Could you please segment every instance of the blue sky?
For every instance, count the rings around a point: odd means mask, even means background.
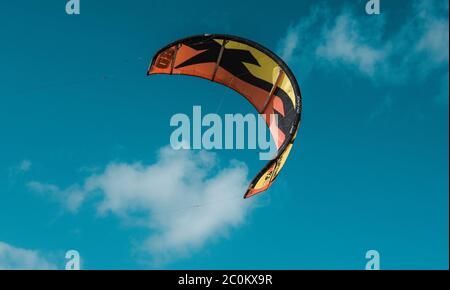
[[[366,15],[364,1],[283,1],[283,7],[274,7],[273,2],[255,1],[117,1],[81,1],[81,15],[65,14],[65,1],[28,1],[2,3],[0,11],[1,54],[0,89],[0,268],[64,268],[64,253],[71,248],[80,251],[83,269],[364,269],[366,251],[374,249],[380,252],[382,269],[447,269],[449,256],[448,105],[448,1],[381,1],[381,15]],[[251,106],[239,95],[227,88],[196,78],[145,75],[149,60],[159,48],[176,39],[201,33],[227,33],[249,38],[275,51],[286,60],[298,79],[303,95],[302,124],[293,150],[285,167],[271,189],[247,201],[240,200],[242,189],[263,165],[256,150],[201,152],[172,152],[168,147],[171,130],[169,118],[176,113],[191,113],[193,105],[201,105],[204,112],[233,113],[253,112]]]

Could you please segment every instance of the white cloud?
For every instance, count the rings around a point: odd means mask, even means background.
[[[370,25],[365,25],[357,21],[351,13],[346,12],[338,16],[334,24],[331,28],[326,27],[323,31],[323,42],[317,48],[315,52],[317,56],[332,63],[341,63],[350,65],[359,69],[362,73],[373,76],[377,68],[386,57],[386,52],[384,48],[370,42],[367,38],[372,38],[375,32]],[[365,33],[361,32],[366,26]]]
[[[320,5],[313,7],[309,17],[304,18],[295,25],[289,27],[278,48],[279,53],[292,65],[299,64],[300,72],[304,78],[313,67],[326,68],[332,67],[338,69],[344,73],[348,73],[348,67],[354,73],[358,73],[379,83],[404,84],[406,79],[414,77],[424,78],[430,75],[436,69],[448,67],[449,34],[448,25],[448,6],[447,1],[422,1],[414,1],[407,22],[397,31],[391,32],[385,24],[389,19],[389,15],[385,16],[381,15],[373,16],[362,15],[356,16],[354,11],[346,7],[336,14],[330,11],[326,6]]]
[[[376,71],[380,67],[387,53],[385,47],[382,43],[378,32],[384,25],[384,18],[377,15],[377,19],[369,18],[363,23],[357,20],[352,11],[348,9],[344,9],[337,15],[333,12],[322,3],[312,7],[308,17],[302,19],[295,25],[291,25],[280,42],[277,49],[281,56],[291,65],[299,64],[304,76],[315,66],[331,65],[341,69],[349,66],[369,76],[373,76]]]
[[[73,185],[67,188],[68,189],[61,190],[57,185],[47,184],[35,181],[27,183],[28,188],[34,191],[39,193],[48,194],[54,199],[61,203],[65,208],[72,212],[76,212],[79,208],[83,202],[86,196],[86,192],[81,188],[77,185]]]
[[[414,6],[417,19],[410,24],[412,25],[416,25],[419,32],[416,36],[418,40],[415,46],[416,51],[428,54],[430,60],[436,63],[448,62],[449,56],[449,35],[448,12],[448,1],[437,2],[429,1],[417,1]]]
[[[38,251],[20,248],[15,247],[4,242],[0,241],[0,270],[5,270],[24,269],[28,270],[37,269],[41,270],[50,269],[56,269],[56,266],[43,257]]]
[[[448,32],[448,22],[442,19],[432,19],[425,23],[423,34],[421,36],[416,45],[416,50],[419,52],[423,52],[428,54],[433,62],[438,63],[448,61],[449,56],[448,47],[449,37]]]
[[[121,218],[124,222],[146,228],[149,234],[146,240],[139,245],[139,249],[151,255],[154,260],[162,261],[186,255],[199,248],[212,238],[224,236],[232,228],[242,224],[253,200],[243,200],[242,196],[248,184],[246,166],[242,163],[233,160],[227,167],[221,168],[215,153],[189,150],[174,150],[167,146],[160,150],[156,163],[150,165],[121,163],[110,163],[101,174],[95,174],[87,178],[82,187],[74,185],[63,191],[53,185],[45,185],[34,182],[29,187],[40,192],[48,192],[69,198],[74,190],[84,197],[95,195],[100,197],[97,209],[100,215],[112,214]]]
[[[282,41],[281,45],[280,46],[280,52],[281,58],[287,62],[293,61],[292,60],[293,56],[298,46],[299,42],[299,33],[296,31],[300,29],[298,28],[291,26],[288,30],[285,37]]]
[[[308,17],[294,25],[289,26],[285,36],[278,42],[277,50],[281,57],[285,61],[290,65],[301,64],[301,69],[304,74],[308,74],[314,63],[310,60],[314,57],[314,52],[317,46],[318,46],[317,37],[314,32],[319,24],[325,19],[329,18],[328,16],[330,13],[325,5],[321,4],[313,7],[310,12]]]

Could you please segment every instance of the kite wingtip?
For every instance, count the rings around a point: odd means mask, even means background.
[[[246,199],[247,199],[255,195],[261,191],[253,191],[250,189],[244,194],[243,198]]]

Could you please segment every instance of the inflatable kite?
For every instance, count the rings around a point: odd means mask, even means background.
[[[278,134],[276,139],[277,155],[254,177],[243,198],[250,197],[269,188],[281,170],[290,152],[298,130],[301,114],[301,96],[299,87],[295,78],[288,66],[275,54],[261,45],[249,40],[234,36],[215,34],[207,34],[185,38],[176,41],[159,50],[153,58],[148,70],[147,75],[159,74],[189,75],[207,79],[233,89],[246,98],[264,118],[273,135]],[[276,114],[278,118],[277,126],[271,126],[270,114]]]

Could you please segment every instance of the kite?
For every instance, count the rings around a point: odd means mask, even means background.
[[[246,198],[267,190],[272,184],[285,163],[293,145],[299,127],[302,107],[300,90],[297,82],[291,71],[282,59],[266,48],[255,42],[236,36],[217,34],[204,34],[178,40],[160,49],[153,58],[146,75],[161,74],[188,75],[207,79],[226,86],[234,90],[246,98],[264,118],[272,133],[278,134],[276,139],[277,154],[254,178],[250,184],[244,196]],[[275,114],[279,117],[276,126],[271,126],[270,114]]]

